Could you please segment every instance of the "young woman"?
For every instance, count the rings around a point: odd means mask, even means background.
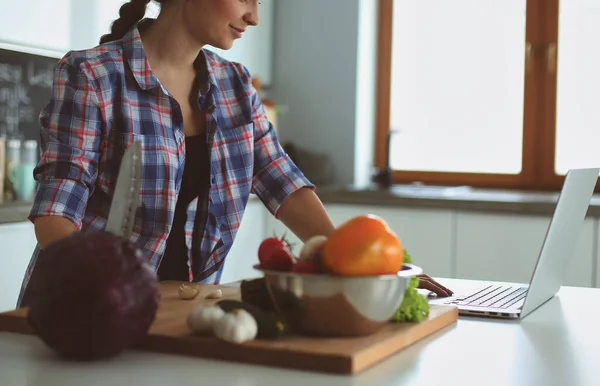
[[[105,228],[122,153],[135,140],[141,141],[143,150],[141,202],[131,238],[143,249],[162,280],[191,280],[207,283],[219,283],[225,258],[232,245],[251,192],[255,194],[271,212],[302,240],[318,234],[328,234],[335,228],[309,182],[282,149],[244,66],[225,60],[203,48],[206,44],[226,50],[249,28],[259,24],[258,0],[160,0],[161,10],[158,19],[143,19],[148,0],[132,0],[120,8],[120,18],[113,23],[111,33],[102,37],[100,47],[69,53],[57,64],[51,101],[40,115],[42,152],[41,161],[35,172],[39,187],[30,215],[39,244],[30,263],[23,285],[25,289],[40,249],[77,231],[99,231]]]
[[[122,153],[136,140],[141,141],[143,150],[141,201],[131,239],[143,249],[162,280],[190,280],[203,283],[219,283],[226,256],[232,245],[250,194],[254,193],[271,212],[303,241],[314,235],[328,235],[334,228],[312,185],[282,149],[245,66],[227,61],[203,48],[206,44],[226,50],[250,28],[259,24],[258,0],[159,0],[161,11],[157,19],[143,19],[149,0],[131,0],[120,8],[120,18],[113,23],[111,33],[102,37],[99,47],[69,53],[59,62],[55,74],[52,99],[40,115],[42,156],[35,173],[39,186],[30,216],[35,228],[38,244],[25,275],[19,303],[24,306],[23,296],[40,250],[52,243],[77,231],[90,232],[104,230]]]

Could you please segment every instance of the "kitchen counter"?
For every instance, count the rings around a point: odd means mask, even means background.
[[[317,194],[325,204],[347,204],[423,208],[484,212],[549,215],[553,213],[558,197],[558,192],[546,192],[488,189],[464,187],[440,187],[400,185],[387,189],[382,189],[372,186],[359,187],[355,186],[330,186],[317,188]],[[14,222],[26,221],[31,204],[27,203],[0,204],[0,224]],[[595,194],[591,201],[588,216],[600,217],[600,194]],[[251,196],[251,200],[259,200],[255,196]]]
[[[387,189],[383,189],[372,186],[359,187],[355,186],[318,188],[317,192],[321,200],[327,204],[346,204],[405,207],[485,212],[492,212],[547,215],[553,213],[558,197],[558,192],[545,192],[491,189],[473,188],[465,186],[447,187],[408,185],[398,185]],[[600,217],[600,194],[595,194],[590,202],[589,216]]]
[[[355,376],[331,375],[168,355],[131,351],[109,361],[89,363],[71,363],[59,360],[35,337],[0,332],[0,385],[25,386],[113,385],[144,386],[169,383],[179,386],[209,383],[232,386],[307,385],[353,386],[422,385],[512,385],[577,386],[598,385],[600,370],[596,362],[600,355],[600,336],[597,331],[600,320],[600,314],[588,312],[600,308],[600,289],[563,287],[558,295],[522,321],[511,321],[461,317],[457,323],[415,344],[376,366]],[[439,280],[456,291],[471,289],[477,282],[449,280]]]
[[[27,221],[27,218],[32,205],[31,203],[23,202],[10,202],[6,203],[0,204],[0,224],[4,224],[20,222]]]

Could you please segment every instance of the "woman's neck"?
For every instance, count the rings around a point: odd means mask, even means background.
[[[181,21],[184,19],[180,16],[180,7],[171,7],[165,6],[158,19],[153,21],[151,25],[141,33],[143,43],[147,58],[153,70],[166,71],[186,71],[193,70],[194,63],[198,56],[201,50],[203,45],[192,38]]]

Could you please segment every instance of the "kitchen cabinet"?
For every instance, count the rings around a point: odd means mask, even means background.
[[[493,280],[528,283],[533,272],[550,220],[550,216],[534,216],[479,213],[458,213],[457,221],[456,240],[457,255],[456,274],[458,278],[485,280]],[[592,287],[593,272],[592,268],[594,264],[596,219],[587,219],[576,246],[567,274],[565,285]]]
[[[423,268],[425,272],[433,276],[482,280],[492,280],[528,283],[533,272],[551,217],[550,215],[524,215],[478,212],[459,212],[448,210],[338,204],[324,204],[336,226],[355,216],[367,213],[378,215],[384,218],[399,236],[417,264]],[[600,287],[600,253],[598,245],[600,241],[600,220],[596,218],[587,218],[577,243],[566,275],[565,286]],[[295,245],[294,251],[297,255],[303,244],[279,221],[268,214],[265,236],[286,234],[286,238]]]
[[[232,247],[225,261],[224,270],[221,279],[221,283],[228,283],[248,278],[260,276],[258,271],[252,267],[259,262],[257,253],[259,245],[265,237],[266,222],[267,216],[272,217],[262,203],[257,198],[251,198],[248,204]]]
[[[0,312],[14,309],[17,301],[21,286],[22,280],[31,257],[37,243],[32,223],[28,222],[23,222],[0,225],[0,243],[2,250],[0,261]]]
[[[0,225],[0,243],[3,249],[0,260],[0,312],[13,309],[16,303],[24,274],[32,254],[37,244],[33,227],[29,221]],[[253,265],[258,263],[257,252],[260,242],[265,238],[266,220],[267,216],[272,217],[258,199],[252,198],[249,202],[232,248],[226,259],[221,281],[225,283],[240,280],[246,278],[259,276],[259,272],[254,269]]]
[[[353,217],[369,213],[380,216],[386,220],[392,229],[397,233],[405,247],[414,259],[414,263],[424,269],[429,275],[445,277],[453,277],[453,246],[452,231],[453,215],[451,211],[405,208],[396,208],[339,204],[326,204],[326,209],[336,226]],[[296,246],[294,251],[297,255],[302,244],[279,220],[273,219],[268,221],[267,232],[270,236],[274,233],[280,236],[287,231],[287,238]]]

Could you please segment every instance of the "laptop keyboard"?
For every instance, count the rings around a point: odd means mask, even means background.
[[[524,299],[527,293],[527,287],[513,286],[495,286],[491,285],[467,297],[460,299],[455,299],[445,304],[474,306],[481,307],[488,307],[502,309],[506,309]]]

